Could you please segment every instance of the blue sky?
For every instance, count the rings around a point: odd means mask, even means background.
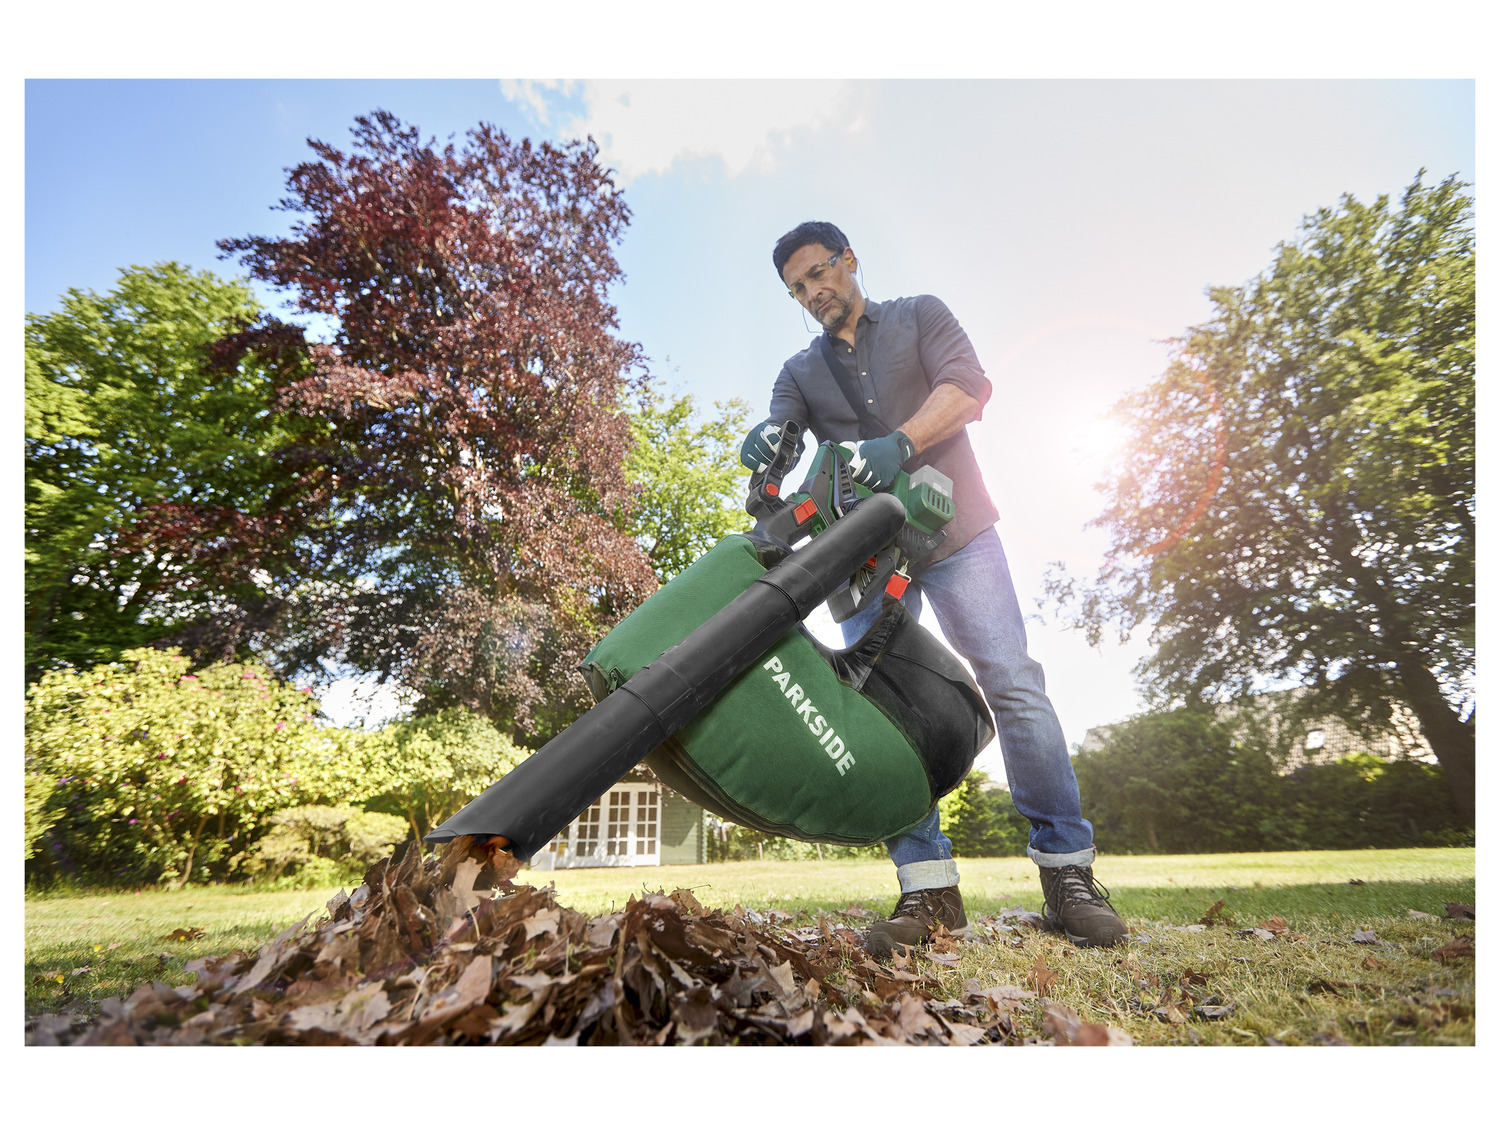
[[[1206,285],[1241,283],[1268,265],[1276,242],[1294,237],[1300,217],[1351,193],[1361,200],[1400,192],[1418,172],[1474,180],[1474,83],[1463,81],[934,81],[708,82],[645,80],[550,87],[491,81],[65,81],[26,83],[26,310],[48,312],[66,287],[107,289],[122,266],[171,259],[233,275],[238,267],[217,258],[216,239],[282,230],[290,217],[271,210],[310,136],[343,145],[354,116],[381,107],[441,138],[487,120],[512,134],[557,140],[593,133],[624,184],[634,218],[618,253],[627,278],[615,293],[624,337],[642,343],[654,374],[705,402],[739,396],[760,416],[780,362],[811,339],[804,319],[776,281],[768,253],[776,236],[805,217],[830,218],[846,231],[863,261],[866,292],[877,298],[929,291],[944,298],[968,330],[996,391],[972,436],[1002,516],[1000,527],[1026,610],[1053,559],[1090,574],[1104,546],[1103,534],[1082,529],[1102,503],[1094,489],[1116,436],[1100,417],[1109,405],[1162,370],[1162,340],[1207,317]],[[1143,643],[1091,650],[1041,608],[1031,636],[1070,741],[1139,709],[1129,670]]]
[[[27,312],[49,312],[67,287],[108,289],[123,266],[171,259],[230,275],[237,267],[217,258],[217,239],[281,231],[289,217],[269,209],[283,193],[284,169],[306,158],[309,135],[342,146],[355,115],[382,107],[440,139],[487,120],[513,135],[555,140],[594,134],[635,215],[618,253],[627,278],[615,293],[624,337],[642,344],[654,374],[703,401],[743,397],[760,417],[780,362],[811,339],[806,324],[775,278],[768,253],[776,236],[805,217],[833,219],[850,235],[874,299],[927,291],[943,297],[969,331],[996,390],[982,421],[971,426],[1025,609],[1039,613],[1031,635],[1069,741],[1140,708],[1128,669],[1144,651],[1143,639],[1093,650],[1032,604],[1053,559],[1090,575],[1103,552],[1103,534],[1082,528],[1103,504],[1094,489],[1117,437],[1100,417],[1111,404],[1163,369],[1163,341],[1207,317],[1206,285],[1240,284],[1268,265],[1276,242],[1294,237],[1300,217],[1352,193],[1363,201],[1401,192],[1419,170],[1475,181],[1475,83],[1467,79],[1328,79],[1351,64],[1321,65],[1307,43],[1287,77],[1230,53],[1224,81],[1174,77],[1155,46],[1137,48],[1138,64],[1095,67],[1124,79],[1091,79],[1089,65],[1058,65],[1055,43],[1041,50],[1060,77],[863,80],[797,56],[796,75],[833,73],[816,81],[787,80],[779,55],[737,73],[777,75],[777,80],[638,79],[560,84],[367,78],[238,80],[150,79],[182,70],[150,53],[134,68],[57,65],[30,71],[77,76],[25,83],[24,305]],[[555,47],[523,65],[512,55],[509,73],[608,73],[594,44],[569,65]],[[1411,60],[1359,73],[1473,74],[1462,63],[1434,68]],[[472,56],[459,73],[505,73],[503,50],[489,63]],[[1045,74],[1012,42],[1010,74]],[[660,69],[662,49],[640,55],[639,73]],[[141,77],[100,82],[88,73],[138,73]],[[973,44],[955,42],[960,59],[973,59]],[[980,764],[999,774],[997,749]]]

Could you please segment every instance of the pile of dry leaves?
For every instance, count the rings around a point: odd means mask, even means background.
[[[623,911],[593,918],[557,904],[551,890],[512,883],[519,865],[509,854],[462,837],[424,860],[417,848],[374,866],[351,896],[340,891],[314,929],[299,922],[256,952],[192,961],[196,985],[145,985],[126,999],[105,1001],[98,1024],[78,1035],[42,1020],[27,1034],[30,1042],[113,1044],[797,1044],[1129,1044],[1119,1029],[1084,1022],[1067,1006],[1044,1001],[1042,1037],[1024,1035],[1034,994],[1011,985],[985,989],[976,981],[966,981],[960,999],[935,1000],[937,967],[958,960],[956,941],[942,932],[921,955],[880,965],[867,955],[857,931],[828,923],[789,932],[752,911],[705,910],[686,890],[631,899]]]

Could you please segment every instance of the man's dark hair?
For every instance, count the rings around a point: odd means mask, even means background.
[[[825,247],[831,252],[839,252],[851,245],[840,229],[830,222],[814,221],[805,221],[778,239],[773,250],[773,262],[779,279],[783,276],[782,272],[787,261],[803,246],[817,244]]]

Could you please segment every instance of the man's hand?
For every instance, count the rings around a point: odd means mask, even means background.
[[[765,421],[752,429],[742,444],[740,459],[743,464],[754,472],[762,472],[770,466],[778,451],[782,438],[782,429],[779,423]]]
[[[877,492],[887,490],[892,486],[900,469],[915,453],[915,447],[903,432],[897,431],[884,437],[852,443],[841,443],[842,447],[851,453],[850,468],[855,482]]]

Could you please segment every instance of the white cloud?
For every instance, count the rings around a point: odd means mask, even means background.
[[[592,135],[600,145],[602,162],[618,171],[621,182],[669,171],[677,161],[718,158],[730,178],[751,170],[769,172],[775,168],[777,155],[799,136],[830,129],[855,132],[867,125],[867,108],[872,92],[868,84],[849,81],[771,81],[641,80],[570,82],[502,81],[504,96],[527,106],[541,124],[549,124],[558,100],[581,94],[583,112],[556,126],[570,140]]]
[[[568,95],[577,84],[571,81],[549,80],[525,80],[503,79],[499,82],[503,96],[510,100],[520,102],[528,108],[539,122],[544,125],[550,124],[549,95]]]

